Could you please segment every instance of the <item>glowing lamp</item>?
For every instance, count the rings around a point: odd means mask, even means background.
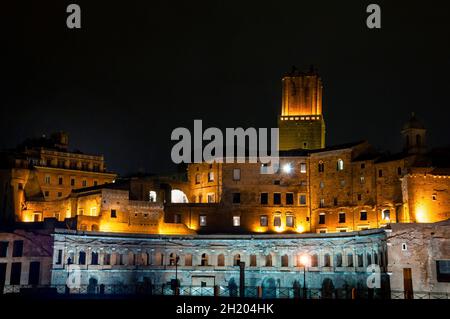
[[[287,174],[291,173],[292,169],[292,167],[290,163],[285,163],[287,164],[284,164],[282,168],[284,173],[288,173]]]
[[[307,266],[309,265],[309,260],[310,260],[308,255],[304,254],[300,256],[300,264],[306,267]]]

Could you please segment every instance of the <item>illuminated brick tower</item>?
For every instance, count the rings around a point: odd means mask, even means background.
[[[308,72],[301,72],[294,68],[291,72],[286,74],[282,79],[282,100],[281,115],[278,122],[279,130],[279,150],[300,149],[317,149],[325,147],[325,125],[322,114],[322,82],[318,74],[312,69]]]

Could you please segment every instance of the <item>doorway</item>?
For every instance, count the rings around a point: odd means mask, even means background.
[[[411,268],[405,268],[403,269],[404,289],[404,298],[407,299],[413,299],[413,292],[412,277],[412,273]]]

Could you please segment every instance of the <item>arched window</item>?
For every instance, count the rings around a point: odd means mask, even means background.
[[[149,202],[156,202],[157,196],[156,192],[154,191],[149,191]]]
[[[364,254],[360,253],[357,255],[358,263],[358,267],[364,267],[364,264],[363,255]]]
[[[156,256],[155,264],[158,266],[163,266],[164,264],[164,254],[162,253],[157,253]]]
[[[324,267],[330,267],[331,265],[331,259],[329,254],[327,252],[324,256]]]
[[[98,253],[96,252],[92,252],[91,255],[91,264],[94,265],[98,265]]]
[[[94,224],[91,226],[91,230],[94,231],[99,231],[99,229],[98,225]]]
[[[201,256],[201,266],[208,266],[208,255],[207,257],[206,253],[203,253]]]
[[[177,257],[175,253],[171,253],[169,256],[169,265],[171,266],[175,266],[177,262],[177,260],[176,262]]]
[[[256,267],[257,265],[257,259],[256,255],[252,254],[251,256],[250,254],[250,267]]]
[[[129,265],[135,265],[135,254],[131,252],[128,254],[128,258],[127,263]]]
[[[224,254],[219,254],[217,260],[217,265],[220,266],[225,266],[225,261]]]
[[[374,264],[378,264],[377,265],[379,264],[378,256],[377,252],[374,252]]]
[[[372,263],[372,256],[370,252],[368,252],[367,255],[367,265],[371,265]]]
[[[318,166],[318,172],[324,172],[324,165],[323,161],[319,161]]]
[[[273,255],[269,254],[265,257],[265,266],[268,267],[272,267],[272,256]]]
[[[109,253],[105,253],[103,256],[103,265],[110,265],[111,263],[111,254]]]
[[[186,254],[185,257],[185,266],[192,266],[192,254]]]
[[[80,251],[79,254],[79,260],[78,264],[83,265],[87,264],[86,263],[86,253],[84,251]]]
[[[234,266],[238,266],[240,265],[240,261],[241,259],[240,254],[236,254],[234,257]]]
[[[347,256],[347,267],[353,267],[353,255],[352,253],[348,253]]]
[[[288,267],[289,265],[289,258],[287,254],[286,254],[282,256],[281,257],[281,266],[284,267]]]
[[[342,267],[342,255],[341,253],[337,253],[335,256],[335,267]]]
[[[338,159],[337,164],[337,171],[342,171],[344,168],[344,163],[342,159]]]
[[[317,254],[313,254],[311,257],[311,267],[318,267],[318,256]]]

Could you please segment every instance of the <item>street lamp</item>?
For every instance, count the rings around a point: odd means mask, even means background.
[[[304,273],[303,288],[303,298],[306,299],[307,290],[306,281],[306,273],[307,267],[310,261],[310,257],[308,255],[304,254],[300,256],[300,263],[303,267],[304,268],[303,275]]]

